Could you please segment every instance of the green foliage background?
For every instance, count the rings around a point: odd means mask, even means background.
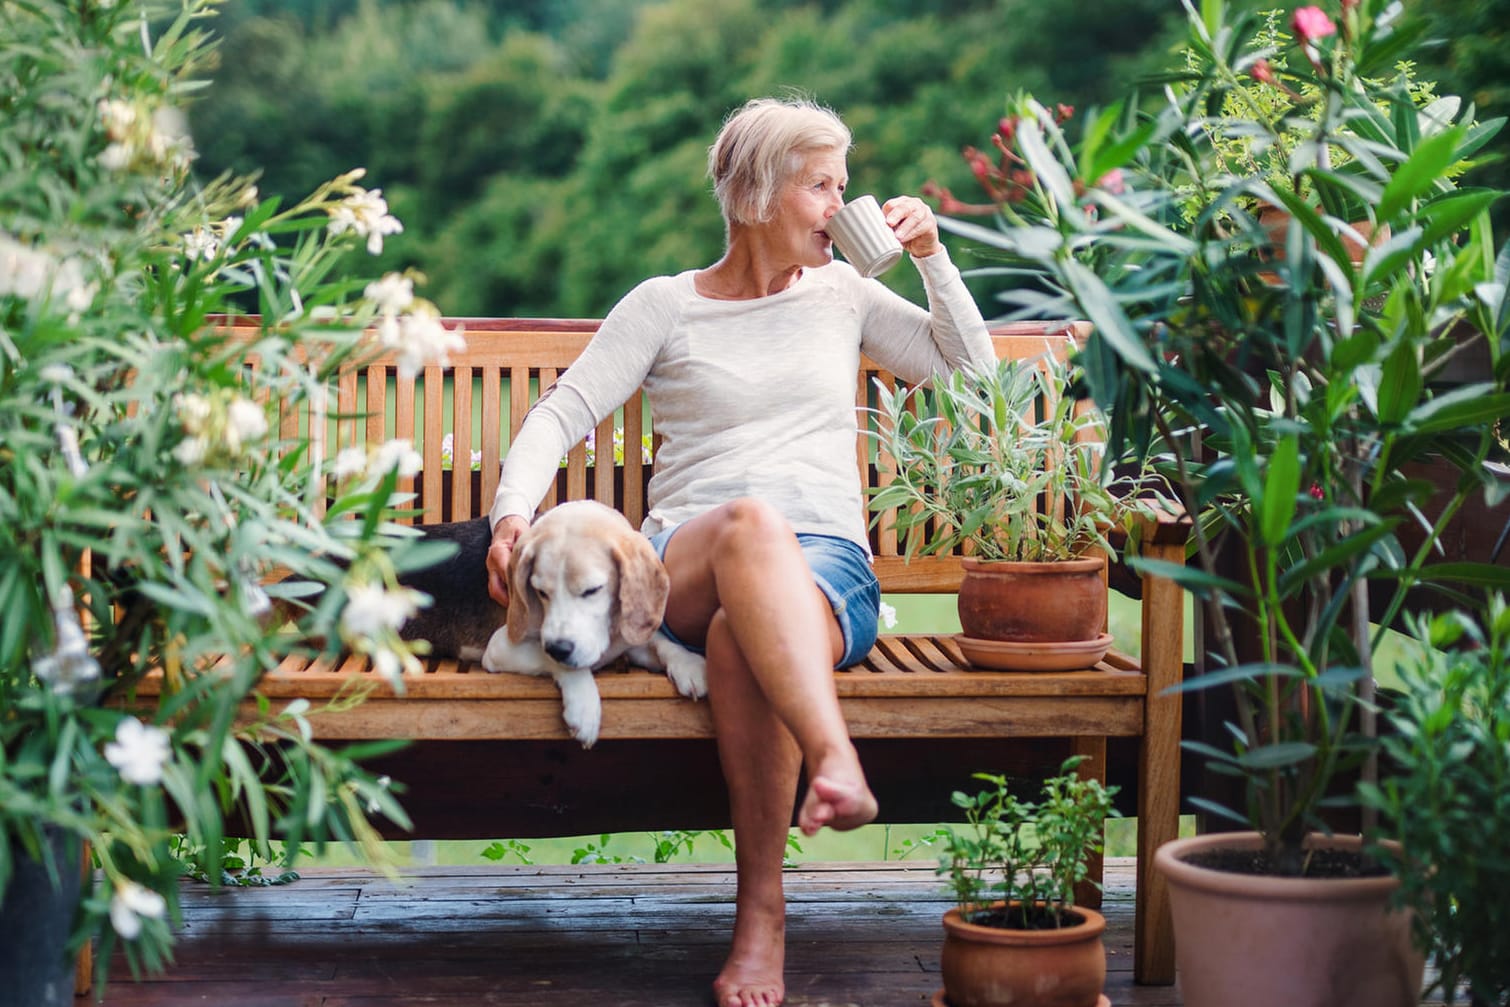
[[[721,254],[723,229],[704,174],[704,152],[725,115],[749,97],[797,89],[837,109],[852,127],[857,144],[850,160],[853,193],[916,193],[930,178],[973,200],[976,186],[958,152],[967,143],[985,149],[1010,92],[1026,89],[1048,104],[1103,105],[1128,93],[1142,74],[1166,68],[1184,16],[1177,0],[1090,0],[1074,5],[1030,0],[576,0],[229,0],[220,18],[223,63],[191,117],[204,178],[226,169],[261,170],[263,191],[299,195],[340,171],[363,165],[407,228],[384,252],[384,268],[417,267],[429,277],[428,293],[454,315],[600,316],[634,283],[648,276],[705,265]],[[1422,72],[1480,104],[1481,119],[1510,106],[1509,0],[1413,0],[1439,44]],[[912,270],[895,270],[886,279],[909,297],[921,294]]]
[[[474,4],[445,0],[230,0],[222,15],[223,63],[192,115],[202,174],[261,168],[265,192],[300,193],[335,172],[362,165],[407,228],[385,251],[385,267],[416,266],[429,276],[428,293],[451,314],[598,316],[644,276],[706,265],[722,252],[722,225],[705,176],[705,150],[725,115],[749,97],[798,89],[839,110],[858,142],[850,161],[853,192],[916,193],[930,177],[964,192],[974,186],[959,148],[987,144],[1010,90],[1024,86],[1052,102],[1105,103],[1140,66],[1162,65],[1159,38],[1177,5],[1168,0],[1096,0],[1093,14],[1081,6],[1009,0],[863,0],[806,4],[787,0],[575,0]],[[890,282],[918,294],[912,271],[896,270]]]

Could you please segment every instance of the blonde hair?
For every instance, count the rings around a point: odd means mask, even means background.
[[[781,188],[801,166],[806,157],[815,152],[835,151],[847,154],[852,144],[852,135],[837,114],[805,97],[753,99],[729,116],[709,149],[708,170],[726,223],[750,224],[770,220]]]

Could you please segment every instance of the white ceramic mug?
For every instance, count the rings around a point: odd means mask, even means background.
[[[903,249],[873,195],[867,194],[855,199],[844,206],[831,217],[826,227],[826,231],[846,260],[864,277],[875,277],[885,272],[901,258]]]

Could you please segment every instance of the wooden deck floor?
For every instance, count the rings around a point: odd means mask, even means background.
[[[733,872],[722,865],[602,865],[586,867],[515,866],[415,869],[398,884],[359,870],[314,870],[287,887],[217,891],[189,883],[184,894],[185,919],[173,969],[165,975],[135,985],[118,961],[104,1001],[112,1007],[202,1005],[225,1007],[669,1007],[710,1004],[706,991],[722,960],[732,915]],[[788,872],[788,1004],[794,1007],[901,1007],[925,1005],[939,984],[940,916],[946,906],[930,864],[814,864]],[[1132,981],[1132,859],[1108,861],[1106,898],[1108,973],[1106,992],[1116,1007],[1180,1005],[1178,987],[1136,987]]]

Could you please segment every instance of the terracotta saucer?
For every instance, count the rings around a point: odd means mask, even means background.
[[[945,997],[945,992],[942,988],[937,990],[930,1001],[931,1007],[950,1007]],[[1105,994],[1099,996],[1096,1007],[1111,1007],[1111,1003],[1109,999]]]
[[[995,670],[1030,671],[1065,671],[1090,669],[1104,657],[1113,642],[1112,634],[1104,633],[1093,640],[1067,643],[994,641],[969,637],[958,633],[954,638],[967,660],[974,666]]]

